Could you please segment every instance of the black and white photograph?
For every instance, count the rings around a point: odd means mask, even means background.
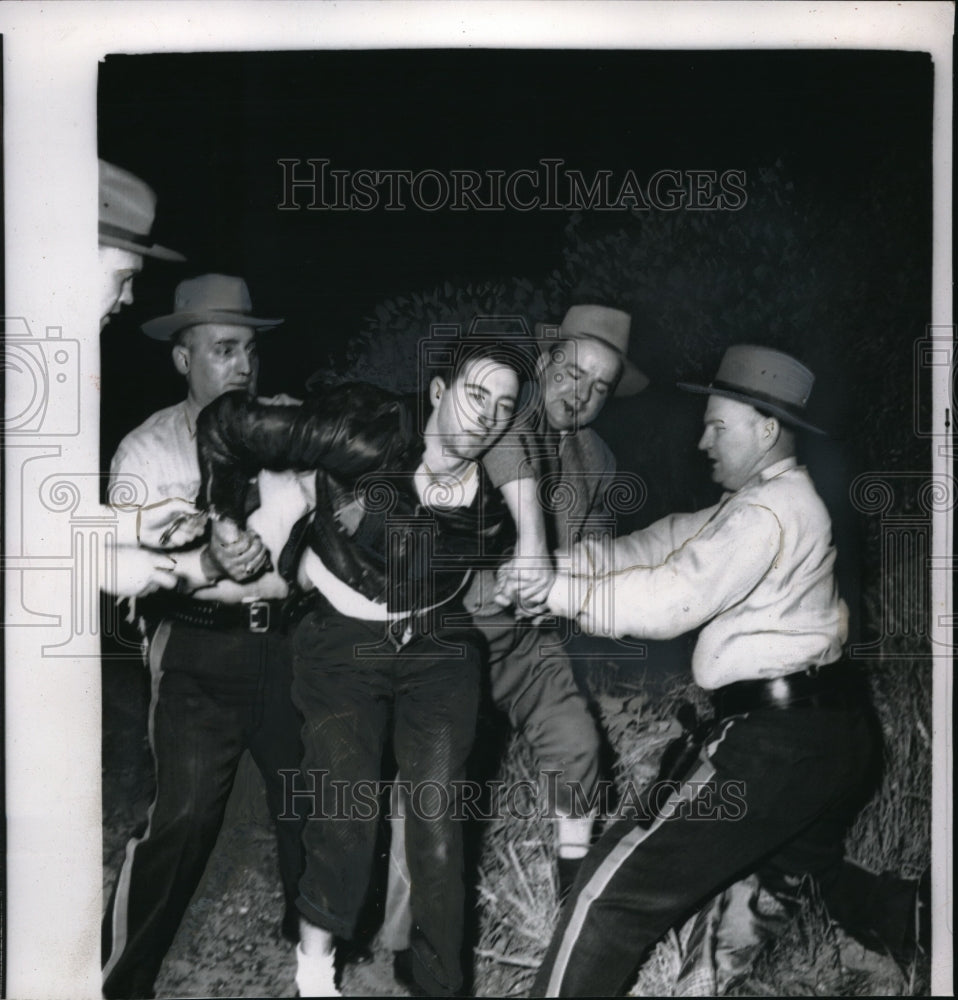
[[[6,792],[5,995],[25,997],[938,995],[952,992],[951,558],[954,509],[950,158],[952,6],[873,4],[889,27],[868,35],[853,4],[824,5],[830,26],[774,4],[725,4],[486,4],[359,4],[347,30],[334,3],[164,5],[103,4],[103,30],[81,44],[74,21],[22,25],[44,54],[28,74],[23,37],[3,21],[5,160],[4,501]]]

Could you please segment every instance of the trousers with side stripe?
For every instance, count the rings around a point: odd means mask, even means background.
[[[697,769],[676,786],[655,821],[648,826],[626,816],[612,824],[584,861],[533,987],[532,996],[616,996],[623,992],[653,945],[718,891],[754,870],[772,891],[785,891],[805,875],[815,878],[829,907],[846,882],[842,877],[844,832],[862,802],[876,747],[867,713],[855,708],[822,708],[809,705],[786,710],[764,709],[722,721],[703,748]]]
[[[174,621],[162,621],[151,638],[150,659],[152,685],[148,733],[156,771],[156,789],[145,830],[127,843],[126,854],[103,924],[104,996],[122,998],[151,997],[156,977],[214,847],[242,753],[248,749],[264,779],[270,814],[275,818],[285,814],[282,770],[297,771],[301,760],[300,717],[291,700],[292,665],[289,638],[279,633],[253,634],[244,629],[210,630]],[[279,867],[287,906],[293,913],[303,864],[302,821],[285,818],[276,822]]]

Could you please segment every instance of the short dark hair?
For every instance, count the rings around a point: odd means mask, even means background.
[[[510,368],[516,372],[520,382],[532,380],[536,359],[535,344],[528,338],[505,339],[501,340],[466,336],[460,339],[449,363],[436,368],[429,375],[441,377],[447,386],[453,384],[461,375],[466,366],[477,360],[483,360]]]

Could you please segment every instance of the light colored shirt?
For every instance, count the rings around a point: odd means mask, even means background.
[[[110,484],[110,501],[115,504],[135,495],[138,508],[138,541],[147,547],[168,548],[162,536],[179,515],[195,513],[194,501],[200,487],[200,472],[196,442],[196,410],[187,399],[180,403],[156,412],[122,440],[111,463]],[[314,506],[312,473],[261,471],[258,476],[260,507],[248,516],[247,527],[258,533],[271,555],[272,569],[250,583],[239,583],[226,579],[192,592],[194,598],[235,603],[260,598],[283,598],[289,589],[277,570],[278,558],[295,522]]]
[[[695,513],[670,516],[604,547],[583,543],[572,551],[572,587],[556,586],[549,601],[554,610],[572,616],[581,610],[606,633],[654,639],[669,639],[703,626],[693,654],[693,674],[698,685],[710,690],[741,680],[772,678],[838,660],[847,637],[847,609],[836,588],[830,518],[806,471],[790,457],[765,469],[734,494],[726,494],[718,505]]]

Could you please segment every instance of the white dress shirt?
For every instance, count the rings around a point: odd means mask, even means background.
[[[196,442],[196,410],[187,399],[180,403],[156,412],[122,440],[111,464],[111,502],[115,503],[135,494],[139,505],[138,542],[148,547],[163,548],[162,534],[180,514],[195,512],[194,502],[200,486],[200,472]],[[270,553],[273,569],[249,583],[237,583],[227,578],[193,592],[194,598],[235,603],[253,599],[285,597],[289,588],[276,569],[279,556],[296,521],[314,506],[313,473],[261,471],[257,480],[261,505],[247,519],[247,527],[257,532]]]
[[[703,625],[692,657],[695,682],[709,690],[737,681],[780,676],[837,660],[847,637],[848,611],[836,588],[830,518],[805,469],[791,457],[766,468],[735,493],[726,494],[718,505],[692,514],[671,515],[602,549],[583,543],[571,552],[572,575],[561,577],[549,601],[554,611],[572,617],[581,612],[584,626],[599,633],[655,639],[673,638]]]

